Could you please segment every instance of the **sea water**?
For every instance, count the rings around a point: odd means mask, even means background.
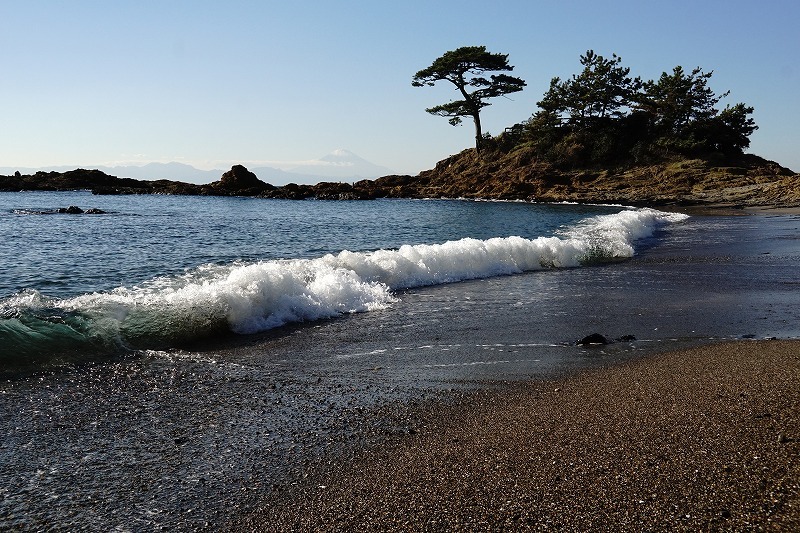
[[[173,347],[183,342],[234,334],[254,334],[292,323],[305,323],[344,314],[384,309],[397,301],[399,290],[547,269],[573,268],[631,257],[660,228],[685,220],[685,215],[621,207],[428,200],[382,200],[365,202],[286,201],[228,197],[134,196],[93,196],[86,192],[0,193],[0,328],[0,362],[7,371],[103,357],[133,350]],[[57,210],[71,205],[102,210],[101,214],[63,214]]]

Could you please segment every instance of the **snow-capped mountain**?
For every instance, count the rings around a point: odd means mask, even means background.
[[[340,178],[348,181],[372,178],[392,174],[391,170],[385,167],[374,164],[345,149],[338,149],[315,160],[308,161],[286,169],[289,172],[325,178]]]

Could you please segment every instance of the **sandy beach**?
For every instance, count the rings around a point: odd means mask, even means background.
[[[466,393],[462,400],[449,406],[432,405],[418,413],[415,426],[385,445],[309,469],[301,483],[276,491],[256,513],[231,523],[233,530],[405,530],[428,531],[462,530],[651,531],[797,531],[800,527],[800,342],[775,340],[722,343],[649,357],[605,369],[589,370],[566,379],[510,384],[505,388]]]

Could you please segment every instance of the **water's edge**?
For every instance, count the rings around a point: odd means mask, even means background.
[[[132,359],[85,365],[51,374],[0,382],[0,528],[77,530],[83,527],[136,529],[221,527],[229,515],[255,508],[260,499],[293,483],[312,459],[376,444],[411,431],[421,423],[416,408],[428,403],[457,401],[471,388],[546,377],[619,362],[678,347],[745,337],[800,337],[796,266],[800,256],[800,217],[695,217],[666,229],[644,252],[622,262],[594,264],[580,268],[553,269],[397,291],[398,300],[384,309],[275,330],[228,343],[214,341],[191,348],[144,351]],[[574,346],[575,339],[595,331],[614,339],[631,334],[637,339],[594,348]]]

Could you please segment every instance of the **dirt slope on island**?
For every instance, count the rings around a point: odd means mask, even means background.
[[[659,205],[673,204],[689,205],[763,206],[792,207],[800,205],[800,176],[774,162],[752,155],[687,159],[677,157],[655,164],[603,169],[560,169],[550,164],[537,161],[530,150],[522,148],[507,153],[493,152],[480,156],[471,148],[438,163],[434,169],[422,172],[417,178],[393,176],[374,180],[372,186],[389,196],[476,198],[558,202],[563,201]],[[368,183],[360,182],[355,186],[368,187]]]

